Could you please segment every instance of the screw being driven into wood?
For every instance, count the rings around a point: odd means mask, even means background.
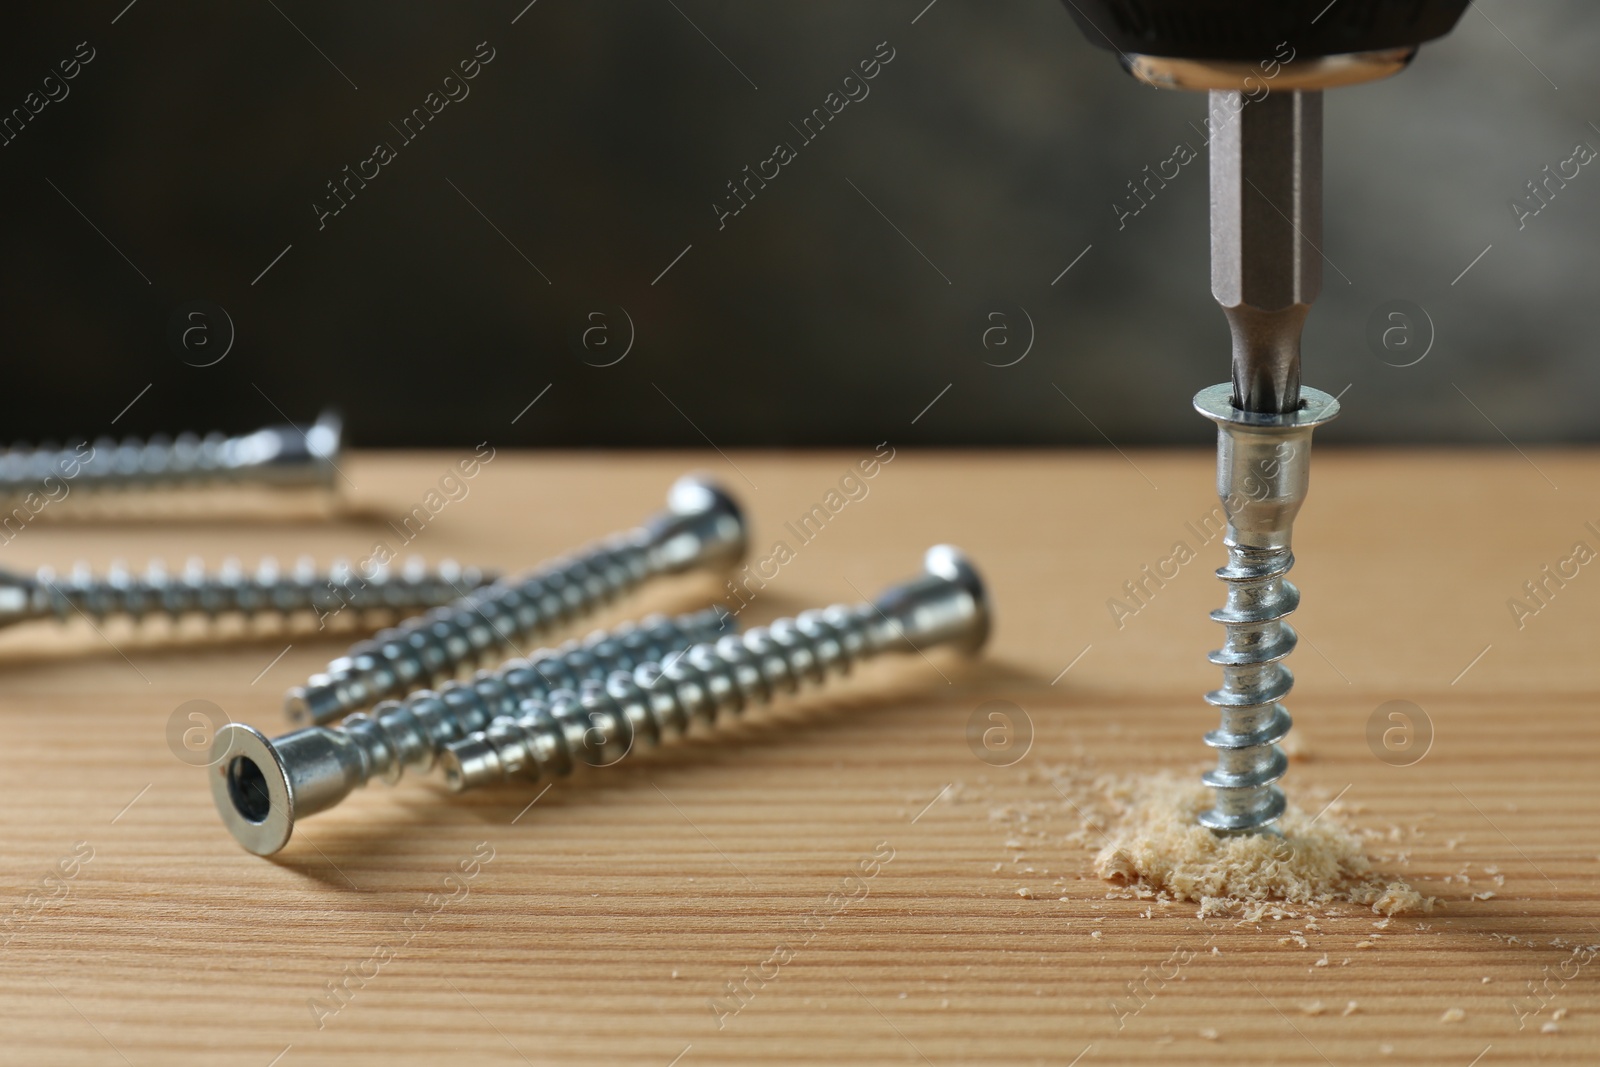
[[[138,489],[218,483],[247,483],[277,486],[332,486],[341,454],[342,423],[337,414],[326,411],[304,432],[291,425],[271,426],[240,436],[181,434],[174,440],[159,436],[72,443],[61,449],[49,444],[32,447],[16,443],[0,453],[0,497],[13,497],[33,492],[51,496],[59,485],[96,489]]]
[[[943,544],[926,552],[923,575],[885,591],[875,602],[815,610],[712,643],[699,644],[664,662],[651,663],[536,700],[524,701],[514,717],[499,717],[469,738],[446,745],[439,758],[451,789],[459,791],[510,780],[569,774],[575,765],[608,766],[626,756],[637,739],[652,744],[685,733],[693,720],[712,726],[720,714],[771,701],[779,691],[794,692],[803,681],[824,682],[832,673],[847,673],[854,663],[888,652],[912,653],[946,643],[974,653],[986,642],[992,617],[981,577],[963,553]]]
[[[1312,430],[1338,415],[1338,400],[1319,390],[1300,387],[1300,408],[1284,414],[1246,412],[1234,406],[1231,383],[1204,389],[1195,399],[1195,408],[1218,425],[1217,488],[1228,523],[1224,540],[1229,561],[1215,573],[1229,586],[1226,604],[1210,616],[1227,628],[1223,647],[1207,658],[1223,670],[1223,685],[1204,698],[1221,712],[1221,726],[1205,736],[1206,744],[1217,750],[1218,766],[1202,778],[1216,793],[1216,806],[1200,814],[1198,821],[1217,832],[1236,833],[1267,830],[1283,813],[1286,799],[1275,783],[1287,771],[1287,759],[1277,745],[1288,733],[1293,722],[1281,702],[1293,686],[1293,675],[1282,662],[1294,649],[1298,638],[1284,619],[1298,607],[1300,593],[1285,577],[1294,564],[1291,540],[1294,521],[1308,492]]]
[[[216,732],[209,769],[213,799],[225,825],[247,850],[262,855],[274,854],[288,842],[297,819],[330,808],[375,777],[393,785],[409,769],[421,772],[431,767],[441,747],[488,725],[495,717],[515,710],[521,702],[666,657],[726,632],[725,614],[714,608],[673,619],[654,617],[507,663],[494,672],[482,671],[473,680],[448,682],[438,692],[420,691],[401,701],[385,701],[368,713],[353,714],[336,726],[310,726],[270,740],[252,726],[229,722]]]
[[[179,575],[170,575],[160,562],[152,562],[141,576],[115,565],[101,577],[81,563],[63,578],[46,566],[31,577],[0,570],[0,627],[30,620],[52,618],[65,622],[79,615],[95,619],[118,615],[139,619],[158,614],[175,619],[192,614],[261,616],[315,613],[320,623],[348,609],[357,616],[369,612],[403,613],[438,606],[459,597],[461,589],[480,587],[496,575],[446,561],[430,571],[421,560],[410,560],[397,574],[378,564],[371,575],[359,575],[341,561],[325,572],[318,570],[310,559],[303,559],[287,574],[271,558],[261,562],[253,574],[245,571],[236,561],[227,561],[218,571],[207,571],[201,561],[192,558]]]
[[[285,710],[292,722],[326,723],[389,696],[398,696],[455,674],[463,664],[589,613],[652,578],[695,568],[726,565],[744,555],[746,524],[736,501],[716,483],[688,476],[671,487],[667,509],[633,530],[620,533],[520,577],[502,579],[461,599],[358,644],[316,676],[286,694]]]

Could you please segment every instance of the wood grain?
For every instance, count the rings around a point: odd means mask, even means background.
[[[872,666],[845,685],[556,786],[452,797],[433,782],[374,787],[301,826],[289,848],[270,862],[242,852],[217,822],[202,773],[175,758],[166,733],[176,707],[200,698],[275,732],[282,691],[340,652],[349,634],[27,626],[1,634],[0,889],[13,918],[0,959],[1,1061],[35,1064],[432,1064],[1069,1063],[1479,1064],[1600,1062],[1600,968],[1580,948],[1600,942],[1598,573],[1584,565],[1519,630],[1506,602],[1583,540],[1600,549],[1600,457],[1588,452],[1322,452],[1297,536],[1303,605],[1293,708],[1304,753],[1284,784],[1303,804],[1344,792],[1347,822],[1389,831],[1384,866],[1442,901],[1435,914],[1374,929],[1374,914],[1350,907],[1319,921],[1198,921],[1193,906],[1109,898],[1072,836],[1082,822],[1053,786],[1058,776],[1199,768],[1205,728],[1221,545],[1206,545],[1119,628],[1106,606],[1210,512],[1211,456],[1198,452],[968,454],[901,451],[753,601],[741,618],[755,622],[872,590],[915,571],[923,547],[948,540],[967,548],[991,581],[998,622],[987,657],[970,664],[940,653]],[[744,496],[763,552],[862,456],[676,455],[502,453],[410,546],[423,554],[519,569],[645,515],[680,471],[700,463]],[[0,551],[5,567],[159,556],[364,555],[460,456],[435,453],[355,457],[346,509],[331,521],[294,513],[38,521]],[[1368,748],[1367,720],[1389,700],[1412,700],[1433,724],[1432,750],[1413,767],[1388,766]],[[1010,700],[1031,720],[1032,749],[1009,768],[979,761],[966,737],[975,708]],[[688,578],[629,601],[618,614],[707,603],[721,582]],[[739,1011],[716,1014],[730,980],[751,990]]]

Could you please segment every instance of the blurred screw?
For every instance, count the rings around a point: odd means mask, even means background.
[[[1369,315],[1364,329],[1367,346],[1379,360],[1392,367],[1403,368],[1420,363],[1430,352],[1436,338],[1434,325],[1427,311],[1420,305],[1408,300],[1396,299],[1379,304]]]
[[[92,443],[72,442],[62,449],[48,443],[35,448],[20,443],[0,452],[0,496],[18,496],[42,489],[51,495],[50,482],[92,489],[140,489],[221,482],[263,484],[273,486],[331,486],[341,454],[342,423],[337,414],[327,410],[305,433],[290,425],[268,427],[240,436],[181,434],[174,440],[161,436],[123,439],[101,438]]]
[[[1429,716],[1420,706],[1406,700],[1391,700],[1377,707],[1369,717],[1366,729],[1367,744],[1373,755],[1386,764],[1395,767],[1407,767],[1415,764],[1426,756],[1434,739],[1433,725]]]
[[[993,767],[1009,767],[1023,759],[1031,748],[1034,732],[1031,718],[1023,708],[1013,702],[1002,700],[991,700],[976,707],[967,721],[966,740],[970,751],[981,761]]]
[[[304,557],[288,572],[281,571],[275,560],[267,558],[250,574],[235,560],[225,561],[220,570],[208,571],[199,559],[191,559],[179,574],[169,574],[160,561],[152,561],[141,575],[114,563],[103,576],[95,574],[86,564],[78,564],[64,577],[45,566],[31,576],[0,570],[0,628],[24,621],[54,618],[64,623],[80,615],[88,618],[168,616],[239,614],[248,617],[313,613],[322,621],[343,611],[403,613],[436,606],[459,597],[461,590],[481,587],[496,575],[444,561],[433,571],[420,560],[410,560],[398,574],[375,562],[371,574],[358,574],[342,560],[324,572]]]

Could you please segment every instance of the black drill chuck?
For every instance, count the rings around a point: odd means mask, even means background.
[[[1449,33],[1471,0],[1113,0],[1063,0],[1069,12],[1091,44],[1121,53],[1201,60],[1246,61],[1285,57],[1280,46],[1287,44],[1296,59],[1412,47]]]

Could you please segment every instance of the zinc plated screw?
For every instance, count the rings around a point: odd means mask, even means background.
[[[17,443],[0,453],[0,498],[50,490],[49,480],[92,489],[138,489],[223,482],[262,484],[276,487],[332,485],[342,451],[342,422],[337,414],[328,410],[304,433],[292,425],[271,426],[240,436],[181,434],[175,439],[155,435],[147,439],[127,438],[119,442],[106,436],[90,444],[76,441],[60,449],[49,443],[34,447]]]
[[[1217,751],[1218,767],[1203,774],[1203,783],[1215,791],[1216,806],[1199,814],[1199,823],[1221,834],[1267,831],[1285,810],[1285,795],[1275,784],[1287,770],[1287,758],[1277,746],[1293,725],[1281,701],[1293,687],[1293,675],[1282,661],[1296,648],[1297,636],[1284,619],[1299,606],[1299,590],[1285,578],[1295,562],[1291,545],[1293,523],[1308,493],[1312,430],[1338,415],[1338,400],[1319,390],[1301,387],[1299,408],[1283,414],[1247,412],[1234,406],[1231,383],[1202,390],[1195,398],[1195,409],[1218,425],[1217,487],[1228,522],[1224,540],[1229,561],[1215,573],[1228,585],[1226,604],[1210,616],[1227,628],[1223,648],[1209,653],[1209,661],[1223,670],[1223,685],[1204,698],[1221,711],[1221,727],[1205,735],[1205,743]]]
[[[252,574],[230,559],[218,571],[207,571],[200,559],[191,559],[177,576],[168,573],[159,561],[152,562],[141,575],[114,564],[102,577],[80,563],[64,578],[45,566],[32,577],[0,570],[0,628],[28,620],[51,618],[66,622],[78,614],[97,619],[115,615],[132,617],[240,614],[249,617],[313,612],[322,620],[343,611],[401,613],[435,606],[459,597],[462,588],[481,586],[496,575],[446,561],[430,571],[420,559],[409,560],[397,574],[380,564],[371,576],[357,575],[346,562],[336,562],[329,571],[318,570],[310,559],[302,559],[286,574],[273,559],[263,560]]]
[[[713,482],[691,476],[676,481],[668,494],[668,508],[633,530],[619,533],[522,576],[506,578],[356,645],[304,685],[287,691],[284,708],[291,722],[324,724],[386,697],[398,696],[455,674],[463,664],[590,612],[653,577],[736,561],[745,551],[746,525],[735,499]]]
[[[909,653],[948,643],[971,655],[983,646],[990,630],[991,611],[980,575],[966,557],[952,546],[938,545],[927,551],[921,576],[886,590],[875,602],[813,610],[710,643],[700,644],[663,662],[648,664],[539,699],[524,701],[514,717],[500,717],[469,738],[446,745],[439,758],[451,790],[461,791],[509,780],[567,775],[579,763],[602,768],[626,756],[637,739],[652,744],[686,733],[693,721],[712,726],[720,714],[770,702],[779,691],[795,692],[803,681],[823,683],[832,673],[846,674],[854,663],[888,652]]]
[[[732,620],[715,608],[671,619],[658,616],[592,634],[588,638],[509,662],[493,672],[481,671],[473,680],[447,682],[438,692],[420,691],[401,701],[385,701],[368,713],[356,713],[334,726],[309,726],[270,740],[252,726],[226,723],[214,737],[210,770],[213,799],[226,827],[247,850],[263,856],[275,853],[288,842],[297,819],[330,808],[373,778],[396,783],[408,768],[422,772],[432,766],[441,747],[488,725],[496,716],[513,711],[520,702],[668,656],[725,632]]]

